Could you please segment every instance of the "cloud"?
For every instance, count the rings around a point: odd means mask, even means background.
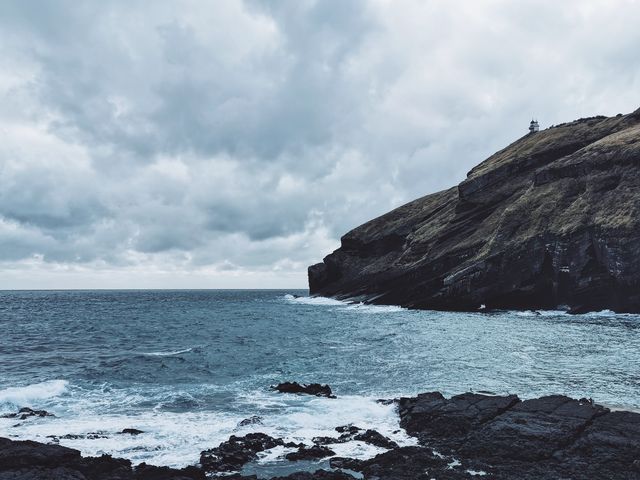
[[[526,132],[529,116],[536,115],[544,126],[584,116],[633,111],[640,105],[640,65],[636,61],[640,32],[632,20],[640,14],[640,2],[632,0],[578,2],[486,0],[482,2],[404,0],[271,2],[256,0],[221,2],[109,2],[42,1],[35,5],[11,0],[0,4],[0,265],[3,288],[58,286],[305,286],[306,267],[334,249],[345,231],[404,202],[459,182],[471,167]]]

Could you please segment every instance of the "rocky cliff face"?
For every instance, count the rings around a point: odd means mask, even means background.
[[[627,115],[581,119],[524,136],[475,167],[458,186],[420,198],[354,229],[341,238],[341,247],[308,270],[311,294],[417,308],[449,310],[475,310],[484,305],[489,308],[538,309],[567,306],[573,312],[608,309],[621,312],[640,312],[640,109]]]

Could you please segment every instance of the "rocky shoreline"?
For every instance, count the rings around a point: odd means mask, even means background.
[[[243,474],[244,467],[257,461],[260,453],[278,447],[284,448],[281,462],[300,463],[302,471],[276,478],[282,480],[327,480],[478,479],[529,479],[533,480],[582,479],[640,480],[640,413],[610,410],[587,399],[573,399],[558,394],[524,401],[514,395],[502,396],[468,393],[446,398],[437,391],[388,401],[396,404],[401,428],[417,439],[417,446],[401,447],[374,430],[363,430],[354,425],[337,425],[335,436],[314,438],[313,445],[296,444],[258,432],[232,437],[218,446],[202,452],[199,465],[180,469],[142,464],[133,467],[130,461],[105,455],[98,457],[82,457],[79,451],[59,445],[0,438],[0,480],[58,479],[63,480],[162,480],[221,478],[231,480],[255,480],[257,476]],[[336,457],[330,445],[352,441],[364,442],[388,450],[367,460]],[[282,388],[272,387],[278,391],[295,391],[300,394],[332,396],[330,388],[316,384],[302,385],[287,383]],[[46,412],[30,410],[45,418]]]

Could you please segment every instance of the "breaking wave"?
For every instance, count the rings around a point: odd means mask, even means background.
[[[38,402],[60,396],[67,390],[68,382],[64,380],[57,379],[19,387],[11,387],[0,390],[0,410],[14,410],[26,406],[32,406]]]

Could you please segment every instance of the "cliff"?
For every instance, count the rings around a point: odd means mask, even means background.
[[[566,307],[575,312],[608,309],[621,312],[640,312],[640,109],[627,115],[581,119],[526,135],[473,168],[459,185],[415,200],[356,228],[342,237],[341,247],[308,270],[310,294],[415,308],[449,310],[474,310],[482,308],[535,309]]]

